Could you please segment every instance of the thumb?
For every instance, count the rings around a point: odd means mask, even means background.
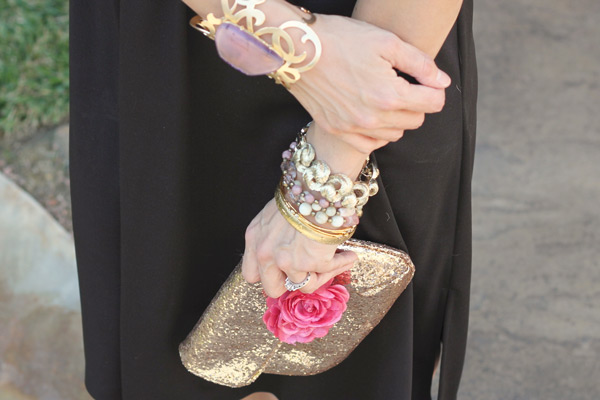
[[[333,258],[330,265],[331,265],[330,270],[339,270],[349,265],[352,266],[354,262],[358,260],[358,257],[355,252],[349,251],[336,252]]]
[[[422,84],[433,88],[444,89],[450,85],[451,79],[445,72],[438,68],[434,61],[430,56],[413,46],[405,42],[398,38],[393,43],[391,47],[385,50],[384,58],[391,63],[393,67],[413,77]]]
[[[321,273],[316,274],[315,278],[310,281],[306,286],[300,289],[301,292],[308,293],[312,293],[326,283],[331,279],[340,274],[351,269],[355,265],[352,261],[351,263],[347,264],[341,266],[336,269],[329,272]]]

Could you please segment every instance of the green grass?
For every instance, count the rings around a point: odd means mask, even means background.
[[[30,131],[45,126],[53,125],[65,120],[68,115],[69,94],[68,67],[68,0],[0,0],[0,138],[22,131]]]

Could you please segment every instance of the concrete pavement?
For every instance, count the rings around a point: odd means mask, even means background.
[[[480,86],[478,141],[473,188],[474,234],[474,254],[470,334],[466,366],[459,399],[515,399],[596,400],[600,398],[600,309],[598,305],[600,290],[600,140],[600,3],[595,0],[568,2],[533,0],[515,0],[508,2],[476,0],[475,24]]]

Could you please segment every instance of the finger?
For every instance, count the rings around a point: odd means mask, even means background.
[[[436,113],[442,110],[445,103],[445,90],[421,85],[411,84],[400,78],[399,80],[396,80],[393,86],[398,96],[391,103],[389,107],[392,110],[397,110],[418,112],[427,113]]]
[[[426,116],[422,113],[407,111],[397,111],[395,112],[389,112],[386,116],[382,118],[382,127],[361,132],[363,135],[382,140],[386,142],[394,142],[403,137],[404,131],[418,129],[423,123]]]
[[[242,275],[245,280],[250,283],[255,283],[260,281],[260,276],[259,272],[258,263],[256,259],[253,255],[251,251],[247,249],[243,256],[242,263]]]
[[[361,133],[354,133],[348,132],[345,136],[344,140],[354,148],[360,152],[364,154],[369,154],[375,149],[381,148],[386,145],[390,141],[379,139],[375,136],[371,137]]]
[[[287,271],[287,276],[292,283],[300,283],[304,281],[307,277],[308,276],[308,272],[294,271],[289,271],[288,273]]]
[[[390,114],[384,121],[385,125],[384,130],[390,131],[394,131],[413,130],[419,128],[423,123],[425,119],[425,114],[420,112],[406,111],[400,111]],[[392,141],[396,136],[392,136],[389,141]],[[402,136],[400,133],[400,137]]]
[[[410,75],[419,81],[421,84],[437,88],[445,88],[449,86],[451,82],[450,77],[444,72],[438,68],[434,61],[430,56],[413,46],[405,42],[399,39],[393,41],[391,46],[383,57],[387,60],[397,69]]]
[[[261,270],[261,281],[263,289],[268,296],[273,298],[277,298],[281,296],[286,290],[284,284],[286,275],[273,264]]]
[[[309,265],[310,259],[307,259],[303,262],[298,265],[294,266],[295,263],[298,264],[298,261],[296,261],[292,258],[291,253],[287,250],[279,249],[284,251],[278,251],[274,256],[275,265],[289,278],[291,282],[295,283],[299,283],[303,281],[307,276],[308,271],[313,270]]]
[[[383,129],[378,129],[364,132],[363,134],[378,138],[385,142],[386,145],[390,142],[394,142],[402,138],[404,134],[404,130],[397,128],[381,128]]]
[[[308,284],[299,290],[305,293],[312,293],[325,284],[330,280],[336,276],[350,269],[354,266],[354,263],[350,263],[342,266],[335,270],[325,273],[318,274],[318,273],[311,274],[311,278]]]
[[[354,252],[350,251],[343,251],[334,254],[333,258],[329,261],[321,263],[314,268],[314,271],[318,273],[328,273],[339,269],[349,264],[353,264],[358,258],[358,257]]]

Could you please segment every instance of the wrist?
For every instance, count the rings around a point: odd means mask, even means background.
[[[304,23],[310,23],[311,30],[314,26],[310,20],[309,14],[302,11],[299,7],[287,2],[283,0],[267,0],[258,7],[265,15],[265,22],[262,26],[269,27],[278,27],[287,22],[294,21]],[[302,37],[306,34],[301,30],[292,28],[286,30],[293,42],[297,54],[306,53],[305,61],[297,64],[296,66],[302,66],[306,64],[315,57],[316,49],[314,44],[302,42]],[[318,19],[315,14],[315,25]]]
[[[377,167],[370,162],[364,162],[357,179],[353,179],[344,174],[332,170],[325,161],[317,159],[316,149],[308,142],[307,127],[302,128],[296,139],[282,154],[281,168],[283,175],[275,194],[276,203],[281,213],[295,229],[311,239],[330,244],[339,244],[352,236],[359,221],[364,205],[368,202],[369,198],[377,193],[378,187],[376,180],[379,173]]]
[[[369,155],[360,151],[345,141],[339,136],[326,132],[321,126],[313,122],[309,128],[307,135],[307,140],[313,145],[318,158],[326,162],[334,172],[346,174],[353,179],[356,179]]]
[[[266,75],[287,88],[300,79],[301,74],[313,68],[319,60],[321,53],[321,44],[319,38],[309,25],[317,18],[307,10],[293,6],[281,0],[250,0],[230,4],[228,0],[221,0],[222,10],[218,12],[211,12],[205,17],[197,16],[190,19],[190,24],[206,36],[215,40],[217,49],[221,58],[233,67],[248,75]]]

